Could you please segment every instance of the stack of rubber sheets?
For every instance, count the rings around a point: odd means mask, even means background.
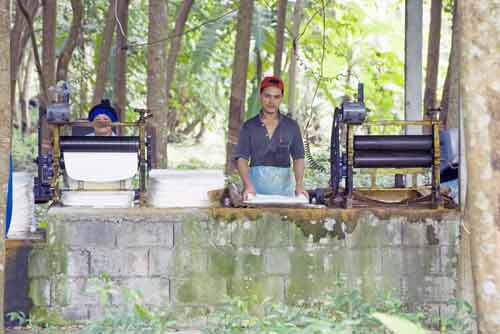
[[[213,190],[219,189],[224,187],[224,176],[222,171],[212,170],[161,170],[159,169],[150,171],[149,178],[147,196],[148,205],[152,207],[162,208],[177,207],[209,207],[210,204],[207,192]]]
[[[26,238],[26,235],[35,230],[34,211],[33,184],[33,177],[31,174],[22,172],[15,172],[13,175],[13,202],[11,223],[8,234],[8,239],[22,239]]]
[[[63,153],[67,184],[71,191],[63,191],[61,200],[64,206],[81,206],[102,208],[107,207],[131,207],[134,199],[134,192],[131,188],[131,179],[138,171],[138,157],[136,140],[128,139],[134,137],[61,137],[61,149]]]

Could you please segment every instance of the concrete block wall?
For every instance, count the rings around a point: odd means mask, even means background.
[[[99,210],[68,208],[53,208],[49,213],[49,227],[46,244],[37,246],[31,253],[29,266],[30,294],[37,312],[50,313],[67,320],[80,320],[98,318],[102,307],[96,294],[91,292],[93,279],[105,275],[121,286],[141,291],[147,304],[154,306],[169,305],[204,312],[222,303],[230,296],[252,296],[260,300],[269,297],[276,301],[290,303],[317,297],[341,278],[347,286],[358,289],[369,298],[380,292],[388,292],[411,305],[432,308],[437,314],[446,310],[446,302],[455,296],[459,214],[449,211],[386,211],[382,213],[372,210],[224,209],[153,209]],[[111,303],[118,305],[123,302],[119,296],[111,296]]]

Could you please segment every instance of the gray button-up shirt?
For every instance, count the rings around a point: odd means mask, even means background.
[[[259,115],[256,116],[246,121],[240,130],[239,136],[239,140],[234,157],[236,159],[242,158],[246,160],[250,160],[250,166],[263,166],[290,167],[290,156],[295,160],[304,158],[304,147],[299,127],[296,121],[284,115],[279,114],[279,123],[272,136],[272,138],[268,138],[267,130]]]

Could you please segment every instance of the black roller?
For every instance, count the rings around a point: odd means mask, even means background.
[[[355,151],[354,156],[354,168],[407,168],[428,167],[432,166],[433,157],[431,153],[423,152],[385,152],[363,151]]]
[[[411,151],[430,151],[433,146],[433,137],[430,135],[360,135],[354,137],[354,150],[356,151],[360,150],[367,151],[402,151],[406,152]]]
[[[60,136],[60,148],[62,152],[139,152],[139,137],[135,136]]]

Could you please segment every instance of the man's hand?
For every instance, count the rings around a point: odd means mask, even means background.
[[[295,195],[298,196],[302,195],[308,198],[309,196],[308,192],[306,191],[303,185],[299,184],[297,184],[295,190]]]
[[[252,185],[248,185],[243,192],[242,196],[244,201],[249,199],[249,196],[256,196],[256,192]]]

